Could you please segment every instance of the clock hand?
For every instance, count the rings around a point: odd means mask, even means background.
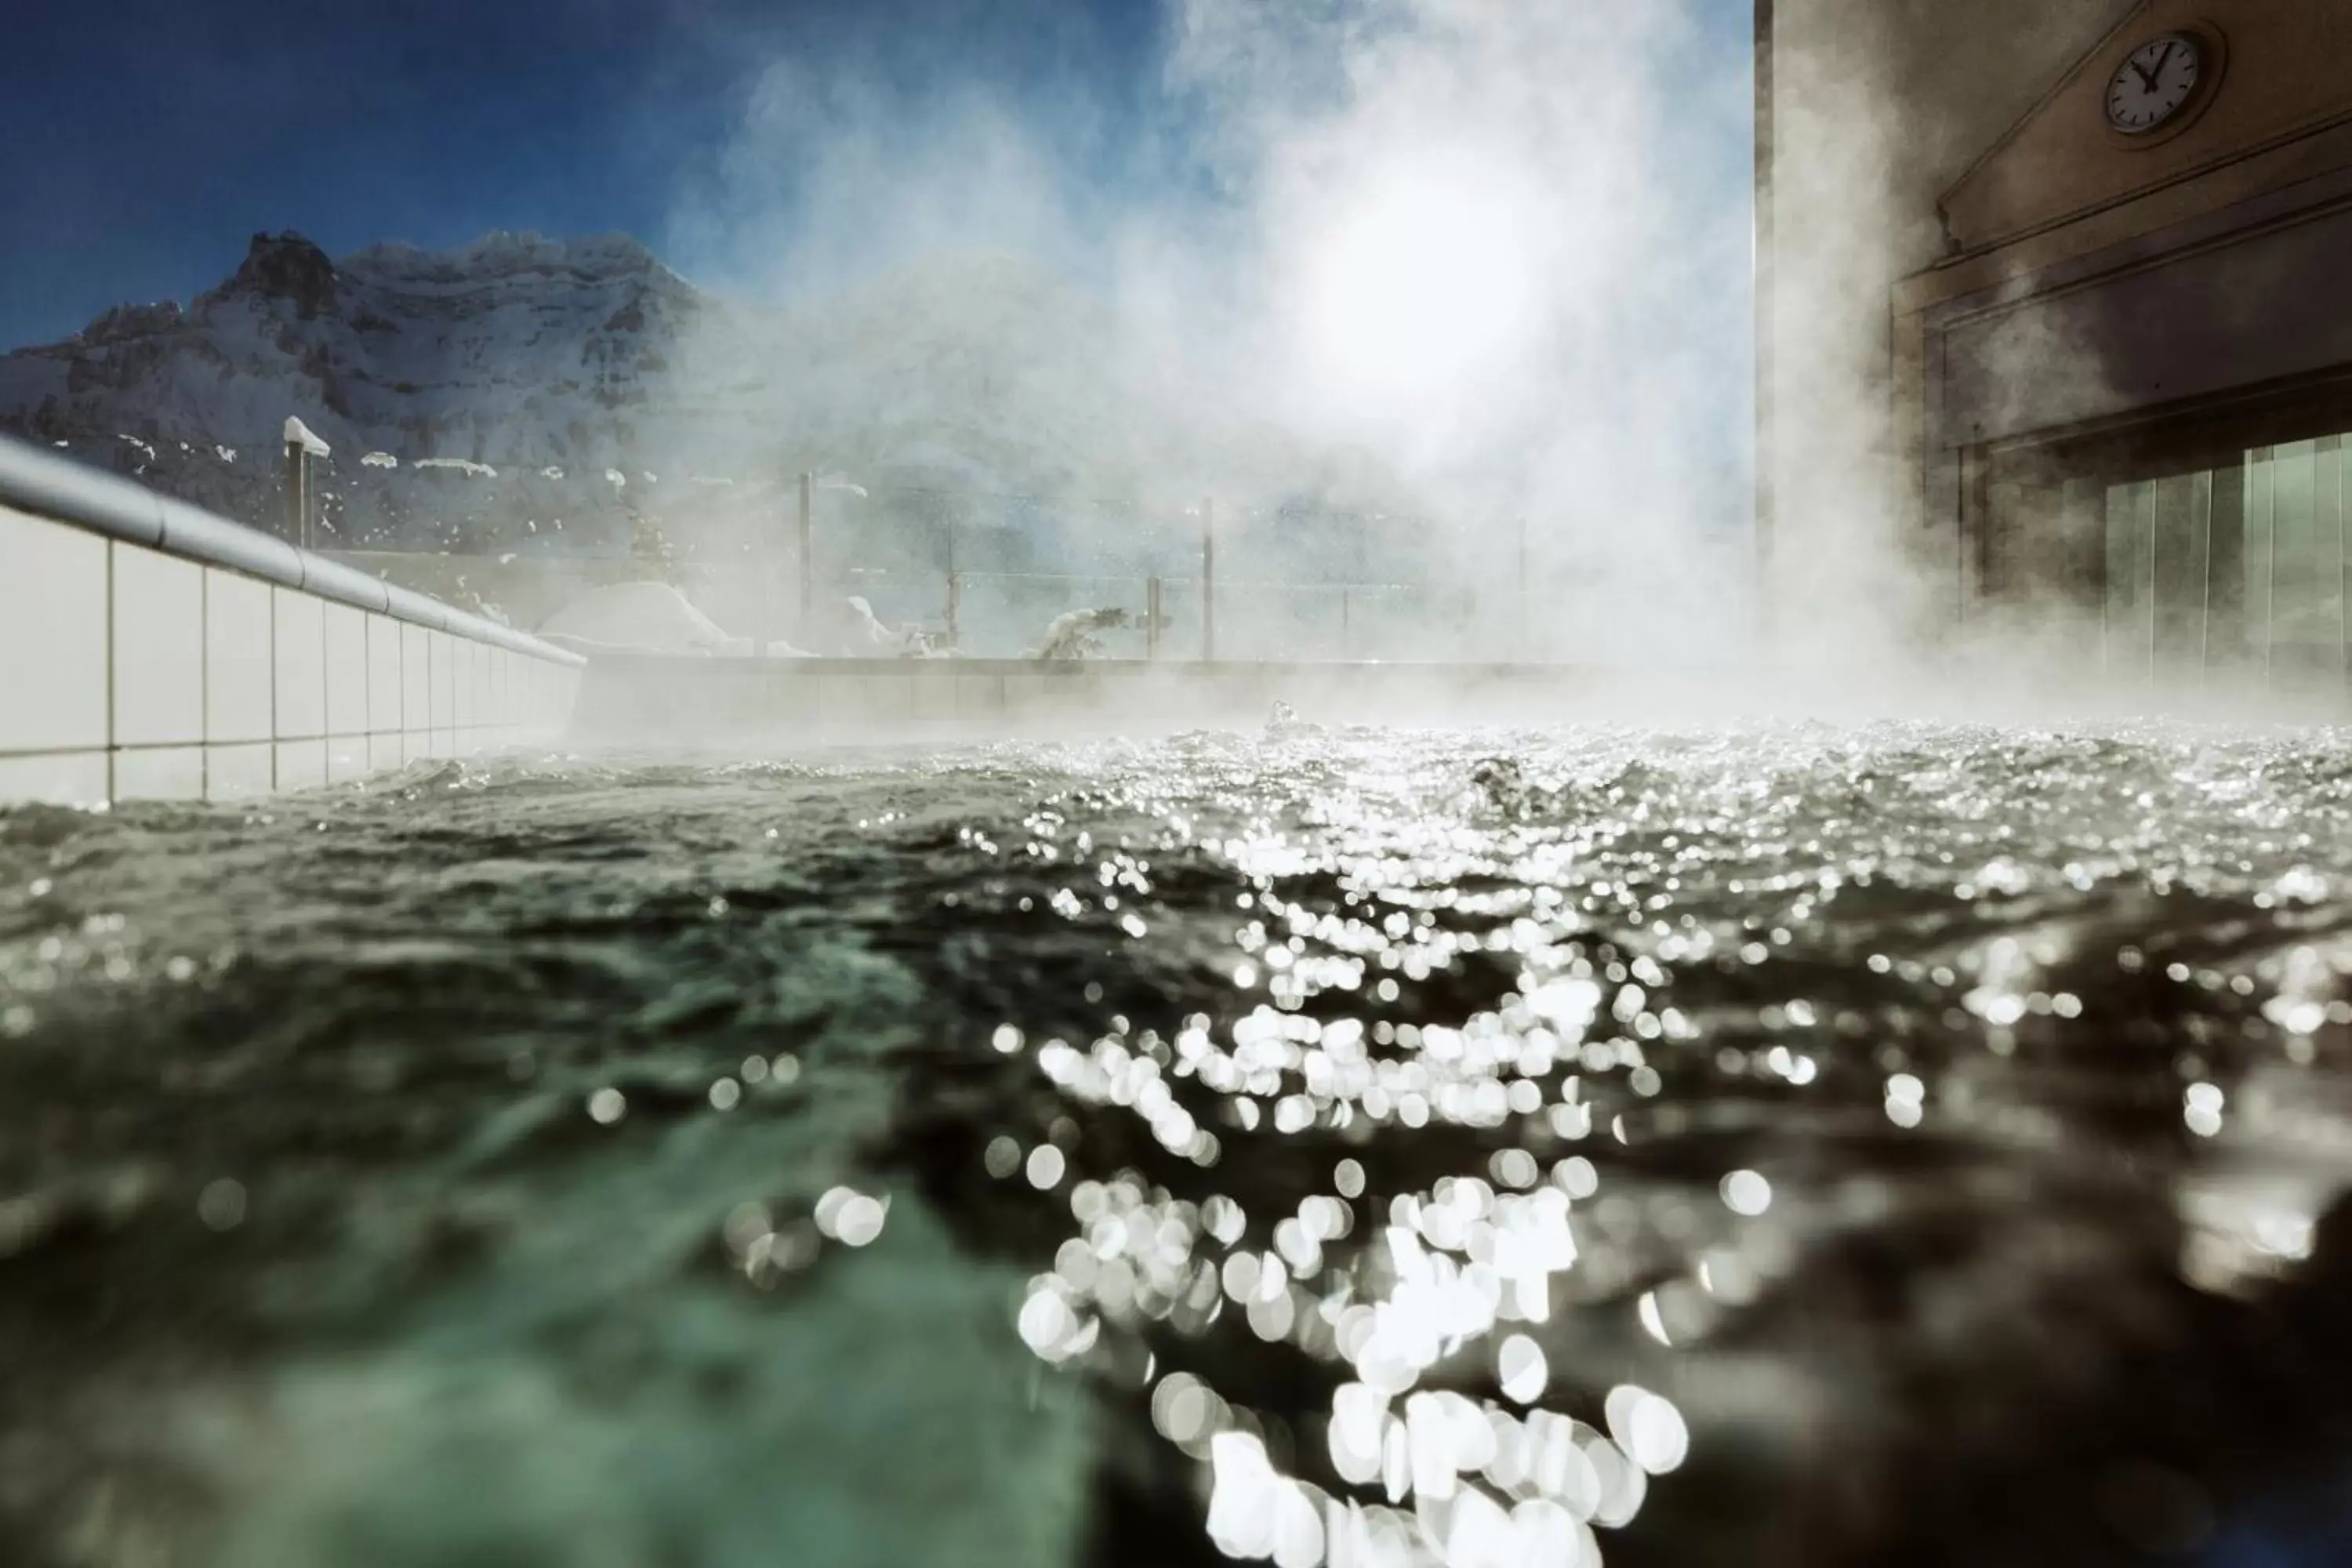
[[[2154,88],[2173,54],[2177,46],[2174,41],[2167,41],[2161,53],[2152,68],[2149,79],[2149,87]]]

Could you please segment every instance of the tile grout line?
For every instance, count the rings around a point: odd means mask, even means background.
[[[207,569],[199,567],[200,601],[200,641],[199,664],[201,686],[199,705],[200,731],[199,785],[201,797],[208,802],[211,798],[210,752],[209,611],[211,572]]]
[[[202,742],[183,740],[128,742],[110,748],[92,743],[37,747],[0,747],[0,762],[66,757],[100,756],[110,750],[131,754],[177,752],[248,751],[275,743],[262,741]],[[404,732],[397,731],[311,732],[285,736],[284,744],[321,744],[329,742],[395,737]],[[510,727],[495,723],[478,723],[453,732],[477,733]]]
[[[270,761],[271,793],[278,793],[280,787],[277,748],[278,712],[277,647],[278,595],[281,590],[274,584],[269,587],[268,598],[269,714],[268,731],[271,743]]]
[[[110,810],[117,800],[119,790],[117,773],[119,662],[116,645],[118,627],[115,600],[117,542],[109,539],[105,545],[106,725],[106,789]]]
[[[244,749],[214,735],[211,696],[213,568],[197,562],[197,731],[192,738],[132,742],[124,740],[122,638],[136,629],[123,612],[121,541],[105,539],[101,574],[103,656],[102,736],[95,746],[0,747],[0,760],[85,756],[93,752],[103,760],[105,801],[110,807],[121,796],[123,763],[129,754],[194,752],[196,798],[211,800],[217,782],[213,773],[214,752]],[[430,749],[446,736],[455,750],[493,742],[519,729],[517,677],[535,674],[537,662],[502,657],[504,650],[457,635],[446,635],[446,647],[436,651],[430,627],[425,630],[422,734]],[[323,601],[319,651],[322,730],[297,736],[279,732],[287,712],[277,658],[282,649],[278,623],[284,586],[269,583],[268,646],[269,790],[280,794],[287,786],[283,745],[400,740],[418,731],[376,725],[371,666],[373,616],[361,621],[362,714],[358,725],[335,726],[324,714],[333,679],[333,637]],[[394,617],[381,617],[394,639],[393,673],[397,678],[411,626]],[[437,685],[450,683],[448,711],[443,714]],[[407,720],[404,678],[399,690],[401,720]],[[365,771],[377,772],[371,748]]]

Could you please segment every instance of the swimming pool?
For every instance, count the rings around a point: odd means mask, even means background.
[[[1793,726],[1414,731],[1285,724],[1154,742],[878,749],[701,765],[534,755],[449,763],[258,804],[0,812],[0,1532],[34,1563],[938,1564],[2128,1562],[2308,1537],[2352,1408],[2345,1220],[2352,775],[2342,732]]]

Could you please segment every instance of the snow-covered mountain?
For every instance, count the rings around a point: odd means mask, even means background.
[[[113,309],[67,342],[0,355],[0,426],[233,515],[263,521],[279,515],[279,427],[297,415],[334,447],[326,512],[338,542],[362,546],[612,549],[652,521],[672,537],[783,514],[798,471],[835,472],[876,494],[908,489],[1166,501],[1213,493],[1245,504],[1304,497],[1344,506],[1395,507],[1399,489],[1365,458],[1317,451],[1229,410],[1164,356],[1139,348],[1107,306],[1032,265],[997,256],[944,258],[793,312],[746,305],[697,289],[626,237],[569,241],[499,233],[446,254],[382,244],[335,260],[299,235],[257,236],[234,277],[192,301]]]

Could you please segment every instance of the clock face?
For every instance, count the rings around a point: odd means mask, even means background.
[[[2105,98],[2109,124],[2125,134],[2140,134],[2154,131],[2174,118],[2194,97],[2204,73],[2203,49],[2196,39],[2181,33],[2155,37],[2133,51],[2113,77]]]

